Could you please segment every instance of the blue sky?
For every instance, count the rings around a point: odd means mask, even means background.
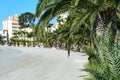
[[[22,13],[26,12],[30,12],[35,13],[36,5],[38,1],[39,0],[0,0],[0,29],[2,29],[2,21],[8,19],[8,17],[13,15],[16,14],[20,15]],[[55,20],[54,20],[51,22],[55,22]]]

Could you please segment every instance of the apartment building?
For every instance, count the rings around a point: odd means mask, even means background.
[[[19,30],[20,25],[19,24],[18,19],[19,21],[18,16],[16,13],[15,15],[11,16],[9,16],[7,20],[5,20],[2,22],[3,28],[2,32],[3,30],[3,36],[4,36],[6,41],[10,39],[11,37],[12,39],[13,33],[14,31]]]
[[[3,30],[1,30],[2,35],[4,36],[4,40],[8,42],[14,35],[12,34],[16,31],[23,31],[32,32],[32,28],[28,27],[21,27],[19,24],[19,16],[16,14],[12,16],[9,16],[7,20],[5,20],[2,22],[3,28]]]

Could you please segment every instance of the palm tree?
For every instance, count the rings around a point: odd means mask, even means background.
[[[13,36],[17,38],[18,36],[18,31],[14,31],[16,32],[13,32]]]
[[[34,38],[33,39],[33,46],[35,46],[36,37],[35,32],[35,24],[31,24],[32,29],[32,33],[31,31],[29,35],[28,33],[28,37]]]
[[[91,53],[91,55],[89,55],[89,65],[90,65],[87,69],[87,71],[91,73],[92,78],[88,79],[89,80],[119,80],[119,59],[118,54],[119,52],[118,47],[115,47],[116,44],[112,44],[115,43],[115,38],[116,32],[119,26],[120,14],[120,1],[116,0],[39,0],[36,10],[36,17],[40,17],[40,18],[37,25],[37,31],[40,36],[40,34],[41,30],[45,30],[44,29],[52,18],[62,13],[66,12],[70,13],[69,14],[65,23],[64,27],[66,27],[65,30],[68,29],[66,37],[67,37],[68,54],[72,44],[76,41],[75,39],[77,39],[78,43],[81,38],[82,38],[81,42],[79,43],[83,43],[84,45],[84,42],[89,41],[92,46],[93,42],[95,46],[93,48],[89,48],[94,50],[91,51],[86,53]],[[111,29],[109,29],[109,32],[111,32],[112,35],[108,38],[109,37],[104,37],[103,34],[105,35],[108,34],[108,32],[106,33],[105,31],[108,24],[110,24],[111,22]],[[98,35],[100,39],[97,41],[95,41],[95,36],[96,36]],[[84,39],[84,35],[85,36],[88,35],[87,38],[89,37],[90,40]],[[77,30],[80,30],[81,31],[77,34],[81,34],[79,35],[75,34]],[[83,36],[79,38],[75,38],[73,38],[77,36]],[[81,29],[83,26],[83,31],[79,29]],[[102,45],[101,47],[101,43],[103,43]],[[110,50],[115,49],[112,51]],[[94,70],[91,69],[95,68],[94,69]],[[102,33],[102,37],[101,35]],[[100,66],[99,64],[100,62]]]
[[[97,26],[103,28],[101,27],[107,26],[105,25],[112,21],[113,22],[115,23],[117,21],[115,21],[117,17],[116,16],[117,11],[118,13],[119,5],[118,7],[119,3],[120,2],[113,0],[110,1],[106,0],[96,0],[92,1],[88,0],[84,1],[86,0],[65,0],[67,1],[63,0],[40,0],[38,3],[36,10],[36,15],[37,17],[40,16],[40,19],[38,23],[40,25],[39,23],[41,23],[42,26],[42,23],[47,23],[49,21],[55,16],[61,13],[68,11],[70,15],[70,13],[76,13],[71,15],[77,15],[75,16],[73,21],[75,22],[74,25],[79,23],[80,25],[80,23],[85,21],[85,22],[89,23],[90,27],[91,26],[95,23],[94,22],[96,23],[96,28]],[[44,13],[41,12],[45,11],[44,12]],[[42,14],[42,15],[39,14],[43,13]],[[85,20],[87,19],[88,21]],[[77,13],[79,14],[76,14]],[[46,22],[43,22],[44,21]]]
[[[92,1],[88,0],[40,0],[38,3],[36,10],[36,17],[40,17],[37,27],[37,32],[39,32],[42,27],[46,27],[48,22],[54,17],[58,15],[67,11],[69,14],[69,21],[67,25],[70,26],[70,33],[72,33],[72,31],[79,29],[81,25],[85,25],[85,27],[89,28],[90,32],[91,45],[92,45],[93,39],[92,33],[93,34],[96,30],[97,35],[99,35],[99,33],[103,34],[105,28],[111,21],[113,25],[112,29],[113,35],[116,33],[117,25],[117,19],[120,17],[117,17],[116,13],[119,14],[119,10],[120,6],[119,5],[119,1],[113,0],[110,1],[106,0],[96,0]],[[113,38],[114,40],[114,35]],[[42,12],[42,16],[41,14]],[[69,40],[68,41],[69,43]]]

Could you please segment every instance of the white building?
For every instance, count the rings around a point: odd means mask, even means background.
[[[5,20],[2,22],[3,26],[3,36],[7,37],[4,39],[7,40],[8,38],[8,41],[11,37],[12,39],[13,33],[14,31],[19,29],[20,26],[18,22],[19,18],[18,20],[18,15],[16,14],[13,16],[9,16],[7,20]]]
[[[60,23],[60,24],[64,24],[64,21],[65,23],[67,16],[68,18],[69,13],[67,12],[64,13],[57,16],[60,16],[60,20],[61,18],[62,20]],[[51,25],[51,28],[49,28],[49,31],[52,32],[56,30],[57,28],[58,30],[59,24],[59,22],[55,23],[52,27]],[[62,21],[63,21],[63,22],[62,23]]]
[[[22,31],[31,32],[34,30],[30,27],[26,27],[22,28],[18,28],[20,29],[17,31]]]
[[[12,16],[9,16],[7,20],[5,20],[2,22],[3,28],[2,32],[1,30],[2,35],[6,38],[4,40],[8,41],[9,40],[13,37],[13,33],[16,31],[24,31],[31,32],[32,30],[33,29],[29,27],[21,28],[21,26],[19,24],[19,16],[16,14]]]
[[[3,30],[0,30],[0,34],[3,35]]]

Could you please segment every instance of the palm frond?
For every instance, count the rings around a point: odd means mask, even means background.
[[[118,35],[116,35],[116,39],[115,42],[111,41],[112,36],[111,29],[111,22],[106,29],[106,33],[105,36],[99,36],[95,37],[94,35],[94,42],[96,47],[97,48],[93,49],[90,48],[87,53],[89,56],[89,62],[86,67],[85,71],[86,71],[90,72],[90,76],[91,74],[93,78],[97,80],[119,80],[120,76],[120,71],[119,73],[120,69],[119,71],[120,67],[120,61],[119,63],[120,59],[119,54],[120,52],[118,51],[120,51],[118,47]]]

